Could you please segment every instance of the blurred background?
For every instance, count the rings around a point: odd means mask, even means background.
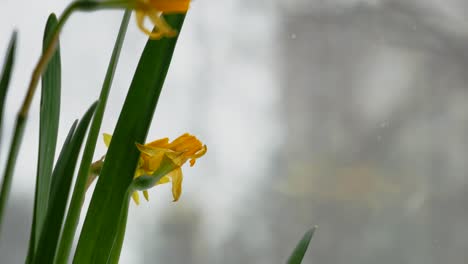
[[[461,0],[318,0],[258,1],[238,0],[213,1],[196,0],[189,11],[147,141],[166,136],[173,138],[187,131],[196,135],[209,146],[208,154],[193,167],[184,169],[184,190],[180,201],[173,204],[169,185],[150,190],[150,201],[131,208],[121,263],[283,263],[305,231],[314,225],[320,226],[303,263],[425,263],[464,263],[468,256],[468,178],[468,86],[468,2]],[[74,119],[79,118],[99,93],[123,11],[74,14],[61,35],[63,80],[60,146]],[[43,28],[49,12],[61,13],[70,0],[0,0],[0,54],[2,60],[12,31],[19,30],[18,57],[7,101],[0,159],[3,166],[16,113],[23,98],[30,74],[40,52]],[[32,212],[37,150],[38,111],[32,111],[18,162],[6,219],[0,238],[0,263],[22,263],[26,254]],[[112,133],[146,38],[131,21],[101,131]],[[107,151],[100,141],[94,157],[98,158]],[[37,93],[33,107],[38,110],[39,97]]]

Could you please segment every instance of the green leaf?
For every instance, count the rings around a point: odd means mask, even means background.
[[[65,222],[63,233],[61,237],[55,263],[67,263],[73,241],[86,191],[86,185],[93,156],[101,125],[108,96],[123,43],[131,14],[131,10],[127,10],[123,16],[122,21],[108,68],[101,92],[96,112],[93,118],[85,147],[73,193],[70,205]]]
[[[29,250],[28,259],[31,259],[34,254],[46,215],[49,198],[51,179],[59,126],[61,87],[61,69],[60,48],[57,42],[57,48],[42,76],[42,82],[40,110],[39,145],[35,196]],[[46,39],[50,37],[57,25],[57,18],[55,14],[51,14],[47,21],[43,39],[43,49],[48,46]]]
[[[3,69],[0,78],[0,141],[1,141],[3,118],[3,114],[6,97],[11,77],[12,70],[15,59],[15,54],[17,39],[17,34],[18,33],[14,32],[10,40],[7,51],[5,61],[3,65]],[[18,143],[19,137],[22,131],[18,131],[20,132],[13,136],[8,158],[1,185],[0,198],[0,229],[2,224],[6,205],[10,193],[12,178],[12,173],[15,161],[16,161],[16,154],[18,149],[15,146],[15,142]],[[19,125],[20,130],[24,129],[24,125]],[[18,127],[18,119],[15,126]]]
[[[25,116],[17,116],[14,129],[13,137],[11,141],[6,164],[3,174],[0,193],[0,230],[2,225],[2,224],[7,202],[9,197],[11,186],[13,173],[18,154],[25,125]],[[1,134],[3,110],[4,104],[9,83],[11,77],[11,73],[15,57],[16,43],[17,35],[15,31],[12,36],[7,53],[7,56],[3,68],[2,77],[1,75],[0,84],[0,134]]]
[[[314,227],[306,232],[298,244],[289,258],[287,262],[287,264],[299,264],[301,263],[308,248],[308,246],[310,242],[317,227],[318,226],[314,226]]]
[[[128,206],[128,201],[126,193],[132,181],[139,157],[139,153],[134,142],[144,143],[146,137],[172,57],[178,38],[164,38],[160,40],[148,40],[138,65],[112,138],[101,173],[95,188],[79,240],[74,259],[74,263],[107,263],[112,255],[118,254],[111,251],[119,234],[120,221],[115,221],[122,216],[122,207]],[[185,15],[167,15],[167,22],[180,32]]]
[[[17,34],[18,33],[14,32],[10,40],[7,51],[5,61],[3,65],[3,69],[0,78],[0,139],[1,141],[2,128],[3,114],[6,96],[8,89],[10,80],[15,57],[16,44],[17,38]]]
[[[127,198],[123,205],[121,209],[121,213],[119,219],[119,226],[118,226],[116,238],[112,247],[112,251],[111,252],[110,257],[107,263],[110,264],[118,264],[119,262],[121,250],[122,248],[125,235],[126,226],[128,215],[129,204],[133,191],[130,187],[126,194]]]
[[[76,120],[71,127],[67,136],[63,144],[63,146],[58,159],[53,173],[55,174],[59,173],[59,170],[64,170],[64,164],[66,163],[66,159],[70,156],[71,148],[70,150],[71,142],[72,138],[75,131],[76,127],[78,121]],[[28,257],[28,263],[37,263],[39,257],[38,256],[34,254],[30,254]],[[39,234],[38,239],[42,240],[41,235],[42,234]],[[45,225],[43,230],[47,228],[47,225]]]
[[[75,168],[83,140],[97,103],[94,103],[87,111],[78,125],[75,131],[71,130],[67,139],[63,147],[53,172],[50,193],[50,197],[45,221],[42,229],[33,263],[41,264],[42,263],[52,263],[54,258],[62,225],[64,215],[69,195],[70,188]]]

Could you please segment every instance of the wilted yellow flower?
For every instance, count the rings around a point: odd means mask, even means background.
[[[190,0],[137,0],[137,5],[135,9],[136,13],[136,18],[138,27],[152,39],[159,39],[163,37],[173,37],[177,35],[177,31],[171,28],[171,26],[164,20],[163,15],[164,14],[186,13],[189,10]],[[155,27],[155,31],[153,32],[145,27],[144,22],[147,16]]]
[[[207,147],[200,142],[195,136],[185,133],[170,143],[168,138],[161,139],[148,143],[144,145],[136,143],[137,147],[141,153],[139,163],[135,172],[134,179],[142,176],[149,177],[157,177],[153,175],[163,171],[163,176],[153,186],[157,185],[172,182],[172,190],[174,201],[178,200],[181,194],[183,176],[181,166],[189,160],[191,166],[193,166],[198,158],[202,157],[207,152]],[[109,146],[111,139],[111,135],[104,134],[105,145]],[[137,205],[139,203],[139,195],[135,191],[132,196]],[[144,198],[148,200],[148,194],[147,190],[143,190]],[[144,189],[151,188],[149,186]]]

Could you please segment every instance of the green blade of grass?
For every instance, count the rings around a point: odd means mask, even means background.
[[[2,132],[3,114],[5,102],[10,80],[15,57],[16,44],[17,38],[17,34],[18,33],[14,32],[11,38],[7,49],[5,61],[3,65],[2,72],[0,76],[0,141],[1,139]]]
[[[145,142],[146,135],[149,128],[158,99],[171,61],[177,38],[164,38],[160,40],[149,40],[140,59],[116,127],[110,146],[87,213],[74,258],[74,263],[108,263],[111,256],[114,243],[119,234],[120,220],[122,209],[128,201],[126,194],[128,188],[131,184],[139,157],[139,153],[134,142]],[[185,15],[171,15],[166,17],[169,24],[180,32]]]
[[[10,192],[12,180],[12,177],[22,136],[24,131],[25,121],[25,117],[18,116],[16,120],[14,130],[15,131],[11,141],[6,164],[2,180],[0,194],[0,229],[1,229],[3,218]],[[15,56],[17,34],[13,33],[9,46],[0,82],[0,100],[2,100],[0,107],[0,111],[3,112],[3,108],[7,90],[8,88]],[[1,130],[1,125],[3,113],[0,113],[0,132]]]
[[[39,145],[35,196],[29,249],[28,254],[28,259],[32,259],[46,215],[49,199],[50,185],[59,126],[61,87],[61,64],[59,43],[57,43],[57,48],[42,76],[42,81],[40,109]],[[48,46],[47,39],[53,31],[57,24],[57,17],[52,13],[47,20],[43,41],[43,49]]]
[[[15,59],[15,54],[17,38],[17,34],[15,31],[12,36],[7,50],[6,57],[3,67],[2,73],[0,79],[0,141],[1,139],[3,113],[7,91],[8,91],[9,84],[11,77],[12,70]],[[11,182],[11,177],[7,171],[12,170],[12,163],[14,164],[15,157],[12,156],[14,149],[10,149],[10,153],[8,159],[5,171],[3,176],[0,194],[0,229],[1,229],[5,208],[8,198],[10,192]],[[19,140],[14,136],[12,142]]]
[[[76,126],[79,120],[75,120],[75,121],[72,125],[64,142],[63,145],[62,149],[60,153],[53,173],[58,173],[59,169],[63,170],[64,164],[67,157],[71,155],[70,154],[71,149],[66,146],[70,146],[71,141],[74,133],[76,129]],[[33,254],[29,254],[31,255],[28,255],[27,263],[36,263],[37,256]],[[41,234],[39,234],[38,238],[40,241],[41,235]]]
[[[85,147],[73,193],[72,198],[65,222],[63,233],[61,237],[55,263],[66,263],[68,259],[72,245],[73,240],[78,223],[85,194],[85,188],[89,173],[90,167],[94,153],[107,101],[108,96],[123,43],[131,14],[131,10],[127,10],[123,16],[118,35],[114,47],[106,75],[102,88],[96,112],[93,118]]]
[[[299,264],[301,263],[308,248],[310,242],[312,238],[317,227],[318,226],[316,226],[311,229],[307,231],[299,242],[289,258],[287,262],[287,264]]]
[[[63,147],[56,165],[53,172],[50,190],[50,197],[45,221],[42,229],[33,263],[41,264],[44,263],[52,263],[54,258],[62,225],[69,194],[69,192],[75,168],[83,140],[97,103],[94,103],[88,110],[80,121],[75,132],[71,131],[69,134],[73,133],[72,139],[65,143]]]

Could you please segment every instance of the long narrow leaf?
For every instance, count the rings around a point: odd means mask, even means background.
[[[298,244],[289,258],[287,262],[287,264],[299,264],[301,263],[308,248],[308,246],[310,242],[317,227],[316,226],[311,229],[307,231],[299,242]]]
[[[122,209],[128,202],[126,192],[133,178],[139,155],[135,142],[145,142],[146,135],[149,128],[158,99],[171,61],[177,38],[164,38],[160,40],[152,40],[148,41],[141,57],[113,135],[112,142],[106,155],[106,159],[95,189],[80,237],[74,259],[74,263],[107,263],[111,256],[112,248],[118,234]],[[180,32],[185,15],[172,15],[166,17],[169,24]]]
[[[58,173],[59,169],[63,170],[64,165],[68,156],[70,156],[70,144],[78,122],[78,120],[75,120],[75,121],[72,125],[65,140],[63,144],[62,149],[59,155],[56,166],[55,165],[54,173]],[[37,255],[36,257],[33,253],[32,255],[30,250],[30,254],[28,256],[27,262],[30,263],[36,263]],[[39,233],[38,239],[40,239],[40,235]]]
[[[18,150],[17,146],[21,133],[23,132],[24,126],[20,120],[17,120],[15,127],[20,129],[19,133],[13,135],[13,137],[5,170],[3,176],[1,188],[0,193],[0,232],[2,224],[4,213],[6,205],[9,195],[12,181],[11,176],[14,166],[16,159],[16,154]],[[16,44],[17,38],[17,34],[15,31],[12,36],[9,44],[5,61],[3,67],[2,74],[0,78],[0,139],[1,141],[2,125],[3,113],[6,95],[8,89],[15,57]]]
[[[127,29],[131,14],[131,10],[127,10],[123,16],[122,21],[108,68],[101,92],[98,105],[94,116],[91,125],[77,177],[72,198],[65,222],[62,237],[61,237],[55,263],[66,263],[68,259],[80,215],[82,205],[84,200],[85,188],[88,177],[91,164],[105,109],[114,74]]]
[[[121,209],[121,214],[119,218],[119,226],[118,226],[116,238],[112,247],[112,248],[109,259],[107,263],[110,264],[117,264],[119,263],[120,255],[124,240],[128,215],[129,204],[130,198],[133,192],[130,188],[126,194],[127,197]]]
[[[2,128],[3,114],[5,102],[6,97],[11,77],[12,70],[14,62],[15,52],[16,48],[17,34],[18,33],[14,32],[10,40],[7,51],[5,61],[3,65],[3,69],[0,78],[0,139],[1,141]]]
[[[75,168],[83,140],[97,103],[94,103],[85,114],[79,123],[76,130],[68,144],[64,144],[62,151],[53,172],[50,193],[50,197],[45,221],[42,229],[33,263],[41,264],[42,263],[52,263],[54,258],[62,225],[71,184]]]
[[[36,187],[30,241],[28,259],[33,257],[39,237],[46,215],[49,198],[51,178],[59,126],[61,87],[61,69],[60,48],[58,43],[57,48],[42,76],[42,83],[40,109],[39,143],[38,158],[36,181]],[[50,36],[57,24],[57,17],[52,13],[47,20],[43,41],[43,49],[48,46],[46,39]]]

